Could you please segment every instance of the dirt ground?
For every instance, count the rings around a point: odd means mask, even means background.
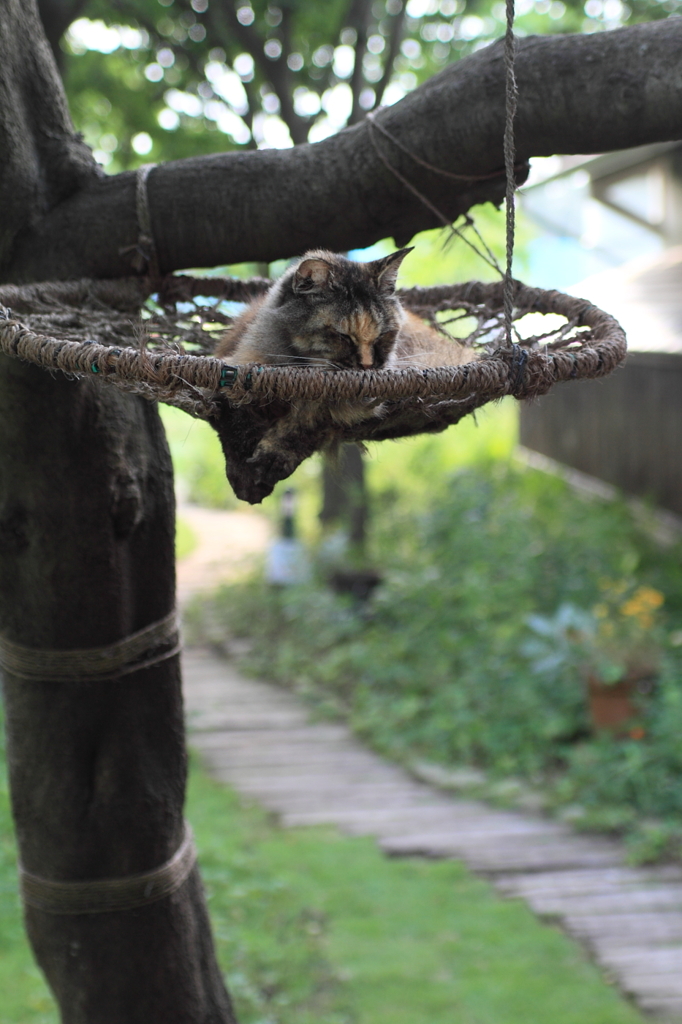
[[[191,554],[177,563],[177,586],[178,602],[182,607],[192,595],[205,590],[211,590],[222,582],[242,574],[257,559],[264,554],[272,534],[271,522],[259,512],[221,511],[188,504],[178,506],[177,517],[188,524],[198,539],[197,545]]]

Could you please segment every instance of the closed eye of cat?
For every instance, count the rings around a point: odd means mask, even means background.
[[[336,330],[333,330],[332,332],[335,338],[354,345],[354,341],[351,336]]]

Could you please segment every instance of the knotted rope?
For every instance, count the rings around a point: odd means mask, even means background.
[[[157,253],[151,221],[148,192],[148,180],[151,172],[158,164],[152,163],[143,165],[136,171],[136,214],[138,229],[138,238],[136,243],[118,250],[120,255],[131,255],[131,264],[134,270],[141,274],[147,272],[152,281],[157,282],[161,280]]]

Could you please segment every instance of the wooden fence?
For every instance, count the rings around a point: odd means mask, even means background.
[[[629,354],[625,365],[606,379],[558,385],[544,398],[522,404],[520,422],[520,443],[526,447],[618,487],[628,494],[645,498],[678,514],[682,514],[682,354],[634,352]]]

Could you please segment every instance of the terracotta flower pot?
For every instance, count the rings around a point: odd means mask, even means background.
[[[618,682],[611,684],[606,684],[593,673],[588,672],[586,677],[590,715],[593,727],[596,731],[609,730],[615,733],[622,733],[627,731],[626,725],[638,715],[638,709],[632,700],[640,684],[653,678],[654,672],[651,668],[632,670]]]

